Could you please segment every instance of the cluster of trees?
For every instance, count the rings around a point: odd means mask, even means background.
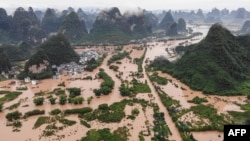
[[[97,141],[101,140],[114,141],[127,141],[129,136],[129,129],[126,127],[120,127],[117,129],[112,133],[109,128],[106,128],[98,130],[92,129],[87,132],[87,136],[82,138],[81,141]]]
[[[43,97],[37,97],[39,98],[34,98],[33,101],[36,106],[43,105],[44,99]]]
[[[96,61],[93,57],[91,60],[87,61],[85,65],[86,65],[85,70],[87,71],[91,71],[91,72],[99,66],[100,66],[106,56],[104,54],[101,58],[100,56]]]
[[[195,97],[191,100],[187,101],[189,102],[197,104],[200,104],[204,102],[208,102],[209,101],[205,98],[201,98],[197,96]]]
[[[106,73],[105,73],[103,69],[100,69],[100,72],[98,74],[99,77],[105,81],[101,83],[100,88],[101,89],[94,89],[93,92],[94,92],[96,96],[100,96],[102,94],[107,95],[112,92],[112,90],[114,86],[114,82],[110,76]]]
[[[161,85],[165,85],[169,82],[168,81],[166,78],[162,77],[159,76],[157,72],[154,72],[153,74],[149,76],[151,81],[156,82],[156,83]]]
[[[93,112],[85,114],[82,117],[88,121],[91,121],[97,119],[102,122],[107,122],[105,123],[114,122],[120,122],[125,116],[124,109],[127,103],[126,101],[121,101],[123,102],[116,102],[109,106],[106,104],[102,104],[98,106],[98,109],[95,109]]]
[[[115,62],[116,61],[124,59],[125,57],[129,57],[129,52],[123,51],[125,52],[120,53],[120,52],[117,54],[112,56],[108,61],[108,65],[110,65],[110,64]]]
[[[151,91],[151,90],[147,83],[141,83],[139,82],[135,79],[133,79],[132,82],[133,86],[131,87],[126,86],[123,82],[119,88],[120,94],[123,96],[131,96],[132,94],[143,93],[150,93]]]
[[[23,114],[18,111],[14,111],[14,112],[9,113],[6,115],[6,119],[10,121],[17,120],[21,118],[22,115]]]

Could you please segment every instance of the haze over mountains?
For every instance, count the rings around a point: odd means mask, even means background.
[[[44,11],[38,10],[33,10],[30,6],[27,10],[19,6],[15,11],[13,15],[7,15],[6,9],[0,8],[0,43],[16,43],[23,41],[33,44],[38,44],[50,36],[50,34],[57,32],[63,33],[70,41],[79,42],[93,42],[94,38],[101,39],[98,37],[115,37],[112,38],[100,40],[100,42],[110,42],[123,40],[126,42],[135,38],[142,38],[154,33],[156,29],[160,29],[165,30],[165,33],[169,36],[174,36],[178,35],[178,32],[185,32],[185,24],[194,23],[200,24],[201,23],[208,23],[210,24],[218,22],[243,24],[247,19],[250,19],[250,12],[243,8],[238,8],[240,9],[230,11],[227,9],[220,10],[216,8],[212,9],[210,12],[206,13],[201,10],[188,12],[184,11],[164,11],[156,13],[140,9],[130,13],[126,12],[122,14],[118,8],[105,9],[99,12],[86,12],[81,9],[76,10],[70,7],[68,9],[61,11],[55,9],[49,8]],[[111,31],[110,33],[105,31],[107,29]],[[116,35],[122,35],[120,37]]]

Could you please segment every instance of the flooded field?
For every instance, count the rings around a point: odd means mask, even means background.
[[[129,82],[135,78],[131,74],[138,71],[138,66],[134,61],[135,58],[140,58],[144,53],[147,47],[147,51],[142,66],[146,66],[145,59],[152,60],[158,56],[163,56],[167,58],[171,61],[174,61],[180,57],[175,53],[174,48],[181,43],[186,42],[186,40],[172,40],[174,41],[162,42],[153,42],[147,43],[145,48],[142,44],[133,44],[124,46],[121,51],[125,51],[130,52],[129,57],[119,60],[119,63],[114,63],[110,64],[120,67],[117,71],[111,70],[107,64],[109,59],[118,52],[113,46],[76,47],[75,51],[80,54],[85,51],[94,50],[100,54],[107,53],[107,56],[101,65],[92,72],[84,72],[78,75],[62,75],[57,79],[46,79],[33,86],[31,83],[23,84],[29,89],[21,91],[23,92],[17,99],[7,102],[3,106],[3,112],[0,113],[0,122],[2,137],[6,140],[16,140],[16,139],[25,141],[46,140],[60,140],[64,141],[71,140],[78,140],[85,136],[89,129],[81,125],[77,115],[66,116],[66,118],[77,122],[75,125],[67,127],[55,133],[57,134],[49,137],[43,137],[41,136],[46,127],[44,125],[36,129],[33,129],[34,124],[39,116],[33,116],[26,119],[22,119],[22,126],[19,132],[13,132],[11,127],[5,125],[9,123],[8,122],[5,117],[9,113],[17,110],[24,114],[26,112],[36,109],[45,110],[44,116],[50,116],[50,111],[58,108],[62,110],[86,107],[97,109],[100,104],[106,104],[110,105],[115,102],[119,102],[124,99],[130,99],[127,97],[122,97],[119,90],[120,86],[125,80]],[[208,100],[207,104],[213,105],[218,111],[218,113],[227,113],[227,111],[242,111],[237,104],[243,104],[247,98],[243,96],[228,97],[211,95],[206,95],[201,92],[193,90],[175,78],[168,74],[158,72],[159,76],[172,80],[172,84],[170,82],[166,85],[158,85],[166,94],[174,99],[179,101],[183,109],[188,109],[195,104],[187,102],[197,96]],[[124,111],[126,116],[130,115],[132,110],[136,107],[140,112],[134,120],[123,118],[119,123],[106,123],[95,120],[88,122],[91,126],[91,129],[96,129],[109,128],[113,131],[120,127],[126,126],[129,130],[129,141],[138,141],[140,132],[145,131],[150,127],[150,134],[144,137],[145,141],[150,141],[154,134],[152,130],[154,122],[154,112],[152,107],[146,107],[145,112],[140,104],[135,104],[132,106],[126,105]],[[69,103],[61,106],[57,101],[55,105],[51,105],[49,100],[46,98],[49,94],[45,95],[45,100],[43,105],[37,106],[32,102],[37,93],[43,92],[48,93],[57,88],[65,89],[75,87],[82,89],[81,90],[81,96],[86,100],[82,103],[84,104],[76,105]],[[178,141],[182,140],[179,132],[176,126],[162,102],[148,76],[144,68],[141,73],[143,77],[137,79],[140,82],[147,82],[147,83],[152,93],[139,93],[134,97],[158,104],[159,112],[164,113],[164,119],[172,134],[168,139]],[[90,76],[94,79],[100,68],[103,68],[106,73],[110,76],[115,83],[112,92],[108,95],[95,96],[93,90],[98,89],[103,81],[102,79],[84,80],[80,79],[86,76]],[[222,133],[214,131],[209,131],[205,132],[192,132],[193,136],[199,141],[219,141],[223,140]],[[20,82],[18,80],[8,80],[0,82],[0,90],[12,91],[16,91],[16,88],[20,86]],[[194,33],[198,31],[203,33],[203,35],[199,37],[194,37],[195,40],[188,40],[189,44],[197,43],[204,38],[208,31],[208,26],[200,26],[194,29]],[[196,115],[191,112],[182,116],[180,120],[185,121],[200,120]],[[20,106],[18,108],[11,110],[6,109],[7,107],[20,102]],[[88,104],[86,99],[93,97],[92,101]],[[65,87],[57,86],[64,81]],[[121,72],[122,74],[120,78],[117,77]],[[15,84],[9,84],[13,81],[15,81]],[[0,98],[4,97],[0,94]],[[203,122],[207,122],[204,118]]]

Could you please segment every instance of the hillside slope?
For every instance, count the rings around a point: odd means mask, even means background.
[[[214,24],[210,29],[206,38],[199,43],[195,45],[189,46],[186,52],[181,59],[176,62],[170,70],[167,66],[169,67],[169,63],[165,63],[166,65],[163,70],[164,70],[172,74],[172,75],[188,85],[192,88],[196,90],[200,90],[206,93],[218,94],[225,95],[232,95],[241,94],[245,93],[245,83],[249,80],[250,68],[249,62],[250,62],[249,54],[249,50],[245,47],[250,45],[243,45],[242,36],[239,41],[239,39],[231,34],[230,31],[223,27],[219,24]],[[157,63],[156,59],[153,66]]]

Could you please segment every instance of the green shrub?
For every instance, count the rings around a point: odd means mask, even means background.
[[[4,104],[0,103],[0,112],[2,112],[3,105]]]
[[[190,100],[187,102],[198,104],[200,104],[204,102],[208,102],[209,101],[205,98],[200,98],[197,96],[195,97],[191,100]]]
[[[98,107],[98,109],[103,110],[108,110],[109,108],[108,104],[100,104]]]
[[[0,104],[4,104],[3,103],[11,101],[15,99],[20,95],[22,94],[22,92],[18,92],[14,91],[14,92],[3,91],[1,92],[6,92],[4,96],[0,98]]]
[[[49,99],[50,102],[53,106],[55,103],[57,98],[52,97],[50,98]]]
[[[130,88],[131,91],[135,93],[150,93],[151,91],[150,86],[149,88],[148,84],[144,83],[146,84],[142,83],[141,83],[134,79],[133,81],[132,79],[133,87]]]
[[[106,56],[104,54],[101,58],[100,56],[96,61],[93,57],[91,60],[87,61],[85,70],[88,71],[92,71],[102,64],[103,61]]]
[[[92,111],[92,108],[88,107],[86,107],[82,108],[70,109],[65,110],[64,113],[64,114],[68,115],[66,114],[83,114],[88,113]]]
[[[81,89],[79,88],[67,88],[67,89],[69,92],[69,97],[72,98],[76,97],[77,96],[81,95]]]
[[[14,104],[13,104],[6,108],[6,109],[11,110],[15,109],[19,107],[21,103],[19,102]],[[0,112],[1,110],[1,104],[0,106]]]
[[[86,127],[89,128],[91,128],[91,125],[89,124],[84,120],[80,120],[80,123]]]
[[[108,68],[113,70],[115,71],[118,71],[119,67],[114,65],[112,65]]]
[[[62,82],[57,85],[59,86],[65,87],[65,82]]]
[[[53,115],[57,115],[61,113],[62,111],[59,109],[55,109],[51,111],[50,114]]]
[[[93,92],[94,92],[96,96],[100,96],[102,94],[107,95],[112,92],[112,90],[114,86],[114,82],[110,76],[106,73],[105,73],[103,69],[100,69],[100,72],[98,73],[99,77],[103,79],[105,81],[101,83],[100,88],[101,89],[94,89]]]
[[[124,58],[129,56],[129,52],[123,51],[125,52],[119,53],[117,54],[112,56],[108,61],[108,65],[109,65],[114,62],[119,60],[124,59]]]
[[[60,95],[59,99],[59,103],[60,105],[64,105],[67,101],[67,96],[65,95]]]
[[[87,103],[90,104],[93,98],[93,96],[87,98]]]
[[[45,111],[43,110],[34,109],[36,110],[29,111],[24,114],[24,118],[25,118],[36,115],[40,115],[45,114]]]
[[[40,126],[49,122],[50,120],[50,118],[46,116],[40,116],[42,117],[38,117],[37,121],[35,123],[33,128],[35,129],[40,127]]]
[[[9,113],[5,116],[7,120],[11,121],[16,120],[21,118],[22,115],[23,114],[18,111],[14,111],[14,112]]]
[[[65,125],[71,126],[77,123],[76,122],[76,121],[65,119],[59,119],[59,122]]]
[[[78,104],[82,104],[84,100],[84,98],[82,97],[73,97],[75,98],[71,98],[67,99],[69,100],[69,103]]]
[[[166,78],[158,76],[158,74],[159,73],[155,72],[149,77],[151,81],[156,82],[158,84],[162,85],[166,85],[168,81]]]
[[[130,96],[131,94],[130,88],[126,87],[124,84],[120,84],[122,85],[119,87],[120,94],[123,96]]]
[[[138,115],[139,114],[139,110],[136,108],[132,110],[132,115]]]
[[[41,105],[43,105],[44,99],[43,97],[38,97],[40,98],[35,98],[33,101],[36,106]]]

